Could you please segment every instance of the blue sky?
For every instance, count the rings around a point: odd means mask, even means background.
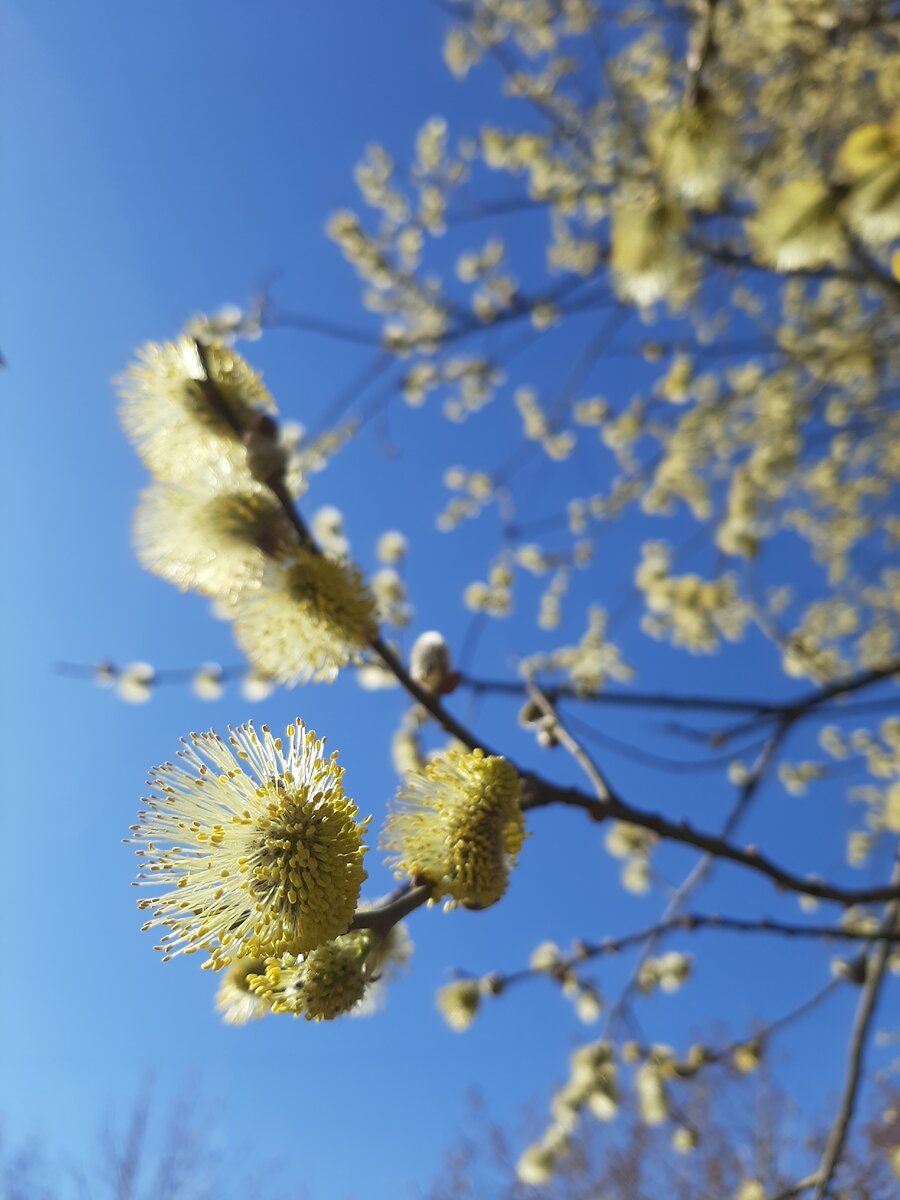
[[[0,1114],[16,1131],[44,1133],[63,1154],[78,1154],[101,1122],[151,1076],[163,1098],[198,1080],[215,1105],[217,1138],[282,1164],[315,1197],[398,1197],[433,1173],[464,1116],[466,1087],[478,1082],[495,1116],[514,1122],[530,1097],[541,1107],[582,1029],[550,987],[535,982],[488,1009],[465,1038],[445,1031],[431,998],[451,967],[513,969],[540,939],[613,934],[654,920],[661,901],[624,899],[598,831],[573,814],[539,813],[507,902],[486,914],[416,914],[414,970],[393,991],[381,1017],[317,1027],[278,1018],[239,1031],[219,1025],[212,1011],[214,981],[188,960],[161,966],[134,910],[132,853],[122,844],[150,765],[172,756],[184,731],[252,718],[278,725],[298,714],[341,752],[351,794],[378,819],[395,784],[385,747],[401,701],[361,693],[351,679],[249,707],[235,692],[210,705],[176,687],[135,709],[51,672],[54,660],[146,659],[161,667],[236,658],[229,631],[200,602],[140,572],[129,547],[131,512],[145,473],[118,430],[111,380],[142,341],[173,335],[190,312],[247,296],[273,271],[286,307],[361,322],[356,281],[322,231],[329,212],[355,200],[351,167],[374,137],[406,154],[423,119],[439,113],[470,133],[497,105],[494,79],[478,72],[461,88],[440,63],[441,12],[416,0],[320,4],[296,1],[65,5],[53,0],[0,0],[4,32],[2,84],[6,112],[2,322],[7,460],[2,477],[6,556],[2,694],[6,750],[2,810],[2,949],[7,981],[0,1002]],[[383,429],[368,433],[312,485],[310,503],[337,503],[346,513],[353,546],[367,568],[378,533],[399,526],[411,540],[410,584],[420,623],[458,637],[467,626],[457,598],[493,545],[479,527],[436,543],[432,520],[442,496],[439,470],[456,456],[489,468],[506,433],[502,424],[448,431],[433,415],[403,411],[393,416],[389,435],[405,450],[397,463],[383,455]],[[679,1042],[727,1006],[733,1031],[792,1006],[826,970],[827,953],[816,947],[734,943],[709,934],[695,984],[680,995],[646,1003],[646,1026],[657,1040]],[[286,415],[313,425],[366,354],[281,330],[250,349]],[[805,869],[840,870],[841,823],[817,821],[813,804],[840,805],[840,792],[797,801],[774,790],[746,831]],[[778,676],[776,663],[751,649],[731,659],[727,681],[718,661],[687,660],[644,640],[625,645],[647,685],[766,693]],[[800,1096],[823,1096],[839,1082],[839,1059],[824,1061],[822,1043],[844,1036],[854,997],[839,996],[798,1035],[783,1071]],[[653,809],[685,806],[700,824],[714,825],[728,796],[706,776],[664,777],[647,793],[647,773],[622,760],[614,765],[619,788]],[[610,607],[627,592],[631,566],[620,553],[634,535],[629,528],[607,539],[596,573],[579,584],[582,605],[597,590]],[[762,903],[771,912],[797,913],[758,881],[723,870],[703,906]],[[507,701],[473,714],[488,737],[525,759],[531,751]],[[503,674],[523,628],[514,622],[483,638],[476,666],[486,674]],[[372,895],[391,882],[371,854]],[[665,868],[676,879],[692,859],[672,852]],[[635,731],[628,714],[609,718],[609,732]],[[625,967],[602,971],[602,989],[612,992]],[[615,386],[629,390],[628,365],[618,364]],[[559,367],[536,359],[533,371],[552,377]],[[568,762],[553,762],[560,775],[577,780]]]

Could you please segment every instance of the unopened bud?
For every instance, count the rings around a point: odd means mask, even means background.
[[[120,698],[130,703],[143,703],[150,699],[155,681],[155,671],[151,664],[143,662],[134,662],[123,667],[118,677],[117,684],[117,691]]]
[[[635,1041],[631,1040],[624,1043],[621,1049],[621,1058],[624,1063],[631,1064],[640,1061],[642,1055],[640,1044]]]
[[[534,948],[529,961],[529,966],[532,971],[544,973],[554,973],[563,958],[559,947],[554,941],[544,941]]]
[[[736,1070],[742,1073],[752,1073],[760,1066],[762,1054],[762,1047],[758,1039],[736,1046],[732,1053],[732,1063]]]
[[[852,960],[836,957],[831,960],[831,972],[833,977],[861,986],[865,983],[867,974],[867,960],[864,954]]]
[[[222,695],[224,690],[224,676],[221,666],[215,663],[208,663],[199,667],[192,680],[192,687],[194,692],[199,698],[210,701],[219,699]]]
[[[525,727],[540,723],[543,719],[545,715],[544,710],[536,701],[529,699],[523,706],[520,711],[518,717],[519,724]]]
[[[545,717],[537,734],[537,744],[543,748],[554,748],[559,745],[559,740],[556,719],[549,717]]]
[[[452,670],[449,646],[438,631],[428,631],[421,634],[416,640],[411,651],[410,664],[410,673],[413,679],[425,689],[435,695],[447,694],[455,689],[459,681],[459,675]]]

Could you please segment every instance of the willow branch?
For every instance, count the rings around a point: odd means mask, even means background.
[[[655,833],[659,838],[690,846],[714,857],[740,865],[768,878],[781,889],[830,901],[846,906],[887,901],[900,896],[900,886],[894,885],[865,888],[846,888],[797,875],[764,856],[753,846],[743,849],[721,837],[698,830],[685,820],[674,822],[662,816],[629,805],[615,792],[605,804],[575,788],[560,787],[531,772],[520,771],[525,793],[522,808],[527,811],[556,804],[580,809],[599,822],[612,818],[636,825]]]
[[[721,829],[721,836],[728,839],[733,835],[760,788],[767,772],[788,732],[789,725],[783,718],[775,732],[762,749],[747,779],[740,788],[736,799]],[[685,877],[670,900],[663,915],[664,922],[674,919],[689,897],[706,879],[715,861],[715,856],[708,852],[699,860]],[[661,930],[648,941],[608,1020],[612,1021],[614,1015],[624,1009],[638,985],[641,967],[664,935]]]
[[[338,321],[307,314],[282,312],[273,306],[264,311],[264,324],[266,328],[282,328],[321,335],[333,340],[372,347],[378,347],[383,343],[379,333],[348,325]]]
[[[401,888],[383,905],[358,912],[351,923],[350,929],[371,929],[382,934],[387,932],[402,919],[427,902],[431,896],[432,890],[431,886],[426,884],[410,884]]]
[[[647,768],[664,772],[668,775],[681,773],[720,772],[734,763],[736,754],[745,755],[758,753],[765,741],[757,735],[740,749],[721,754],[708,755],[698,759],[675,758],[644,749],[599,729],[569,714],[566,718],[571,731],[618,756],[638,763]],[[693,740],[708,742],[708,738],[697,737]]]
[[[409,694],[414,699],[449,733],[472,750],[481,748],[486,754],[492,753],[484,742],[446,710],[440,700],[414,680],[397,654],[380,637],[376,637],[368,645]]]
[[[832,1180],[841,1160],[857,1104],[865,1053],[871,1027],[886,974],[891,951],[889,940],[882,940],[868,960],[866,976],[855,1015],[848,1051],[847,1073],[840,1105],[826,1143],[818,1173],[814,1200],[824,1200],[830,1188]],[[883,934],[896,932],[900,915],[900,900],[895,900],[887,905],[880,929]],[[892,874],[892,884],[900,884],[900,853]]]
[[[793,1200],[797,1196],[808,1190],[815,1185],[819,1177],[818,1173],[816,1172],[790,1185],[767,1199],[770,1200]]]
[[[559,959],[550,970],[528,967],[497,977],[504,986],[547,975],[564,975],[583,963],[599,958],[616,955],[657,938],[675,932],[692,933],[714,931],[747,935],[769,935],[795,939],[805,939],[825,941],[860,942],[883,941],[890,947],[900,942],[900,930],[880,930],[874,934],[852,930],[839,925],[812,925],[799,922],[784,922],[764,917],[754,920],[711,914],[684,914],[615,938],[605,938],[598,942],[580,940],[571,954]]]
[[[553,705],[545,694],[531,679],[527,683],[529,696],[552,723],[552,733],[576,761],[594,787],[598,799],[604,804],[611,799],[611,791],[602,773],[586,751],[562,723]]]
[[[870,669],[809,692],[793,701],[778,706],[775,714],[793,723],[816,712],[820,708],[834,701],[856,693],[900,674],[900,660],[894,659],[880,667]],[[720,742],[751,731],[762,721],[773,714],[751,720],[718,732],[717,737]]]
[[[551,702],[564,697],[582,702],[605,706],[667,708],[719,712],[748,713],[767,720],[789,715],[795,721],[825,704],[869,687],[900,673],[900,660],[892,660],[883,666],[857,674],[783,703],[774,703],[757,699],[683,695],[676,693],[648,693],[610,690],[587,695],[570,686],[560,685],[546,688],[546,693]],[[478,694],[524,696],[528,689],[527,683],[519,680],[490,680],[463,674],[460,684]]]
[[[688,72],[688,78],[685,99],[689,105],[698,105],[703,92],[702,73],[714,57],[716,49],[715,38],[715,22],[716,10],[719,0],[706,0],[703,15],[697,31],[692,35],[686,60]]]
[[[715,1050],[710,1050],[705,1057],[708,1063],[720,1062],[731,1058],[735,1051],[751,1042],[765,1043],[777,1033],[798,1021],[820,1006],[824,1001],[847,983],[844,979],[833,978],[797,1005],[785,1012],[757,1030],[752,1034],[728,1043]]]

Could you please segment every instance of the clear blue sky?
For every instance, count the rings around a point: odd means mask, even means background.
[[[10,365],[4,373],[4,546],[2,876],[4,986],[0,1003],[0,1113],[17,1131],[41,1131],[64,1152],[79,1153],[105,1114],[128,1103],[142,1080],[153,1076],[163,1097],[198,1079],[216,1107],[217,1138],[281,1163],[316,1198],[396,1198],[433,1173],[464,1117],[466,1086],[479,1082],[496,1117],[515,1122],[529,1097],[542,1108],[571,1048],[585,1033],[549,986],[525,987],[488,1009],[465,1038],[446,1031],[431,999],[451,967],[513,969],[540,939],[602,936],[653,921],[661,900],[626,901],[597,831],[572,814],[540,813],[507,902],[484,914],[419,913],[413,920],[414,970],[393,990],[383,1016],[319,1027],[274,1018],[240,1030],[220,1026],[211,1008],[215,981],[188,960],[161,966],[134,908],[132,854],[120,842],[135,814],[147,767],[172,756],[184,731],[253,718],[279,725],[298,714],[340,750],[351,794],[378,819],[395,785],[385,746],[401,700],[361,694],[352,680],[273,698],[252,710],[236,693],[207,705],[177,687],[136,709],[52,673],[53,660],[146,659],[162,667],[236,658],[227,627],[211,620],[205,605],[140,572],[129,547],[130,514],[145,473],[118,430],[110,380],[141,341],[173,335],[189,312],[245,298],[275,269],[285,306],[360,321],[356,281],[322,231],[328,212],[355,199],[350,171],[367,141],[377,138],[405,155],[422,120],[439,113],[470,133],[498,106],[494,79],[478,72],[461,88],[439,59],[443,14],[423,0],[315,3],[308,0],[64,4],[57,0],[2,0],[4,150],[2,349]],[[478,529],[436,543],[431,521],[442,492],[426,451],[441,436],[441,467],[458,455],[472,465],[492,465],[499,427],[481,426],[477,441],[404,411],[389,432],[408,452],[391,464],[371,433],[314,483],[310,501],[344,508],[355,550],[369,568],[376,534],[399,525],[412,542],[411,586],[421,626],[464,630],[458,592],[477,573],[491,544]],[[821,949],[710,939],[695,984],[681,995],[647,1003],[646,1026],[656,1040],[683,1041],[718,1003],[729,1007],[734,1035],[754,1016],[772,1016],[804,995],[803,965],[828,962]],[[312,425],[363,359],[322,340],[279,331],[248,353],[261,364],[285,415]],[[839,870],[842,830],[824,831],[811,806],[841,804],[840,792],[794,801],[775,790],[747,833],[810,869]],[[776,664],[751,650],[722,667],[627,643],[647,686],[717,686],[751,694],[771,687]],[[853,997],[839,997],[796,1040],[786,1076],[802,1095],[825,1095],[840,1075],[822,1047],[844,1036]],[[687,804],[699,822],[714,824],[729,796],[708,775],[656,781],[622,761],[614,768],[623,791],[640,778],[639,803],[665,809]],[[727,907],[759,895],[771,913],[797,911],[757,882],[724,870],[705,903]],[[594,577],[578,586],[612,606],[628,578],[612,538]],[[530,750],[503,703],[481,715],[488,736],[524,758]],[[483,645],[477,665],[486,673],[503,673],[522,627],[512,624]],[[390,882],[371,854],[372,895]],[[600,985],[611,993],[624,968],[605,968]],[[672,853],[666,867],[675,878],[691,859]],[[631,718],[610,718],[612,730],[628,731]]]

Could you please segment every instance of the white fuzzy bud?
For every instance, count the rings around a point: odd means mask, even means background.
[[[224,691],[224,678],[221,666],[215,663],[208,663],[199,667],[192,680],[192,689],[199,698],[210,701],[219,699]]]
[[[143,703],[150,699],[155,679],[155,671],[151,664],[143,662],[137,662],[125,665],[119,675],[117,683],[117,691],[120,698],[129,703]]]
[[[449,647],[441,634],[436,631],[428,631],[421,634],[414,643],[410,658],[410,674],[414,680],[431,693],[441,695],[453,690],[457,681],[451,669],[451,660]]]

